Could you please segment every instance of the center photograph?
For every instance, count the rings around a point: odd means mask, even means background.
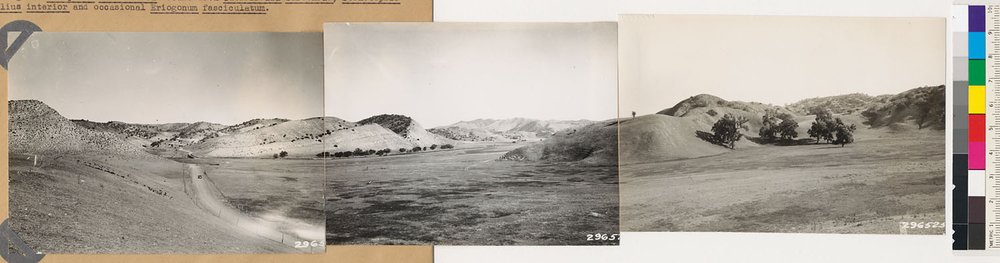
[[[617,120],[617,26],[613,23],[334,23],[324,27],[326,139],[324,151],[316,156],[327,158],[326,203],[327,245],[618,245],[619,215]]]

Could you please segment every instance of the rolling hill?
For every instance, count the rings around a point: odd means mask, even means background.
[[[618,161],[618,125],[617,120],[606,120],[608,121],[595,122],[581,127],[565,129],[556,133],[544,140],[516,149],[505,154],[500,160],[524,161],[578,162],[590,165],[616,165]]]
[[[286,253],[294,251],[244,231],[205,212],[195,205],[185,192],[182,164],[147,153],[145,149],[127,140],[128,136],[141,136],[141,131],[150,127],[109,123],[99,126],[70,121],[42,102],[34,100],[8,101],[9,119],[9,182],[11,228],[37,252],[54,254],[71,253],[119,253],[123,250],[138,253],[236,253],[247,250]],[[197,243],[179,236],[201,237]],[[133,131],[123,135],[118,130]]]
[[[523,118],[514,118],[510,119],[480,119],[469,121],[463,121],[450,125],[438,127],[428,130],[432,133],[440,135],[453,140],[470,141],[502,141],[515,140],[532,141],[544,138],[548,138],[557,132],[570,128],[580,127],[595,122],[586,120],[565,121],[561,120],[539,120]]]
[[[846,123],[860,126],[855,137],[901,136],[892,133],[926,129],[942,130],[944,126],[944,85],[915,88],[893,95],[870,96],[863,94],[853,94],[807,99],[785,106],[776,106],[753,102],[728,101],[712,95],[704,94],[693,96],[655,114],[621,120],[621,162],[629,163],[693,158],[724,153],[731,150],[704,140],[710,136],[712,125],[726,114],[746,117],[748,129],[742,131],[746,139],[737,142],[736,148],[759,147],[764,146],[753,142],[762,124],[761,118],[766,110],[772,109],[779,113],[787,114],[799,124],[796,130],[799,139],[808,138],[807,132],[815,117],[814,113],[820,109],[830,111],[834,117],[841,118]]]

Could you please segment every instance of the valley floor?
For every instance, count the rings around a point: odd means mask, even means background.
[[[945,217],[945,142],[943,131],[919,131],[910,133],[863,138],[845,147],[831,144],[751,147],[713,156],[678,160],[621,165],[622,231],[745,232],[845,233],[880,234],[942,234]],[[939,228],[901,229],[901,222],[922,222],[941,223]]]
[[[535,162],[495,161],[504,154],[523,144],[499,143],[462,144],[458,149],[379,157],[375,156],[333,159],[327,162],[328,174],[326,210],[328,243],[332,245],[359,244],[393,245],[406,244],[435,245],[612,245],[618,241],[587,241],[587,234],[615,234],[619,233],[618,206],[618,178],[615,166],[594,167]]]

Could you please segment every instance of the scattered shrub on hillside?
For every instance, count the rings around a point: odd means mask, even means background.
[[[437,148],[439,146],[436,144],[432,144],[430,147],[431,150],[433,150]]]
[[[743,135],[740,130],[748,130],[746,124],[749,120],[747,118],[742,116],[737,117],[727,113],[724,117],[715,123],[712,128],[712,132],[714,133],[714,138],[716,142],[731,149],[735,149],[735,142],[741,139]]]
[[[709,109],[711,110],[707,111],[707,114],[713,117],[718,115],[718,111],[717,113],[714,109]],[[634,118],[634,113],[633,116]]]
[[[273,155],[274,160],[275,159],[279,158],[279,153],[278,155],[277,153]]]

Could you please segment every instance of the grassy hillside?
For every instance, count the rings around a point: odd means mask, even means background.
[[[896,95],[882,97],[860,114],[865,118],[865,124],[875,127],[896,126],[903,124],[915,125],[918,129],[929,128],[940,130],[945,129],[945,85],[930,86],[912,89]]]
[[[227,134],[205,140],[199,143],[187,146],[185,149],[192,151],[199,156],[226,157],[265,157],[285,151],[291,156],[304,157],[311,157],[318,153],[323,151],[323,137],[327,134],[323,118],[310,118],[310,119],[276,122],[238,133]]]
[[[95,126],[89,128],[73,123],[42,102],[32,100],[8,101],[9,113],[9,186],[11,214],[11,228],[32,248],[41,253],[118,253],[124,251],[139,253],[239,253],[243,251],[255,251],[289,253],[295,251],[262,239],[222,221],[198,208],[186,194],[181,179],[184,175],[181,164],[145,152],[141,147],[128,142],[123,134]],[[195,240],[179,239],[178,236],[201,237]]]
[[[861,111],[872,105],[878,99],[867,94],[855,93],[850,94],[807,99],[785,106],[786,109],[798,115],[810,115],[814,109],[824,109],[829,111],[834,114],[850,114]]]
[[[569,129],[558,132],[549,138],[509,152],[503,156],[501,160],[520,160],[566,162],[580,162],[593,165],[618,165],[618,129],[617,120],[608,120],[576,128]]]

